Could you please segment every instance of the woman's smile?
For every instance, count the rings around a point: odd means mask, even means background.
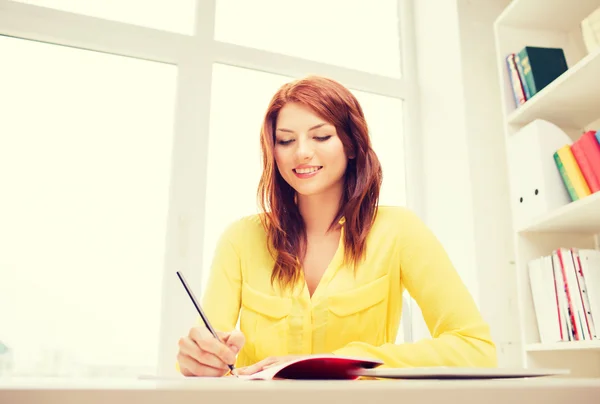
[[[294,174],[299,178],[304,179],[313,177],[324,167],[322,166],[308,166],[302,165],[304,166],[299,166],[293,169]]]

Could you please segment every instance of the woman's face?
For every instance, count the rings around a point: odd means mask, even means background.
[[[345,153],[343,145],[338,135],[335,127],[318,116],[309,108],[301,104],[295,103],[288,103],[279,112],[275,127],[275,138],[274,155],[278,170],[286,182],[300,195],[315,195],[329,192],[335,189],[342,190],[348,158]]]

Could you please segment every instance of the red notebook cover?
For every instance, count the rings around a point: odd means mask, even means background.
[[[345,379],[349,380],[356,379],[360,376],[355,374],[355,370],[374,368],[384,364],[380,360],[368,358],[360,358],[339,356],[324,354],[326,355],[311,355],[290,361],[276,366],[270,367],[264,370],[251,375],[240,375],[239,379],[256,380],[297,379],[310,379],[314,380],[323,379]]]

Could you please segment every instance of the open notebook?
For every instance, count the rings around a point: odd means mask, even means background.
[[[324,354],[322,355],[311,355],[265,369],[252,375],[240,375],[238,379],[247,380],[307,379],[317,380],[322,379],[344,379],[353,380],[362,376],[378,378],[395,379],[490,379],[523,378],[566,375],[570,372],[565,369],[535,369],[511,368],[436,367],[394,368],[381,367],[382,361],[374,359],[338,356]]]
[[[324,355],[311,355],[297,359],[278,365],[270,367],[264,370],[251,375],[240,375],[239,379],[252,380],[296,379],[356,379],[360,376],[354,372],[363,369],[371,369],[383,364],[381,360],[373,359],[339,356],[323,354]]]

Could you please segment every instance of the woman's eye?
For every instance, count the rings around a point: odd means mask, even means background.
[[[290,140],[277,140],[277,144],[283,145],[287,145],[293,142],[293,139],[288,139]]]
[[[331,139],[331,135],[329,135],[325,136],[315,137],[316,140],[321,141],[325,141],[329,139],[330,137]]]

